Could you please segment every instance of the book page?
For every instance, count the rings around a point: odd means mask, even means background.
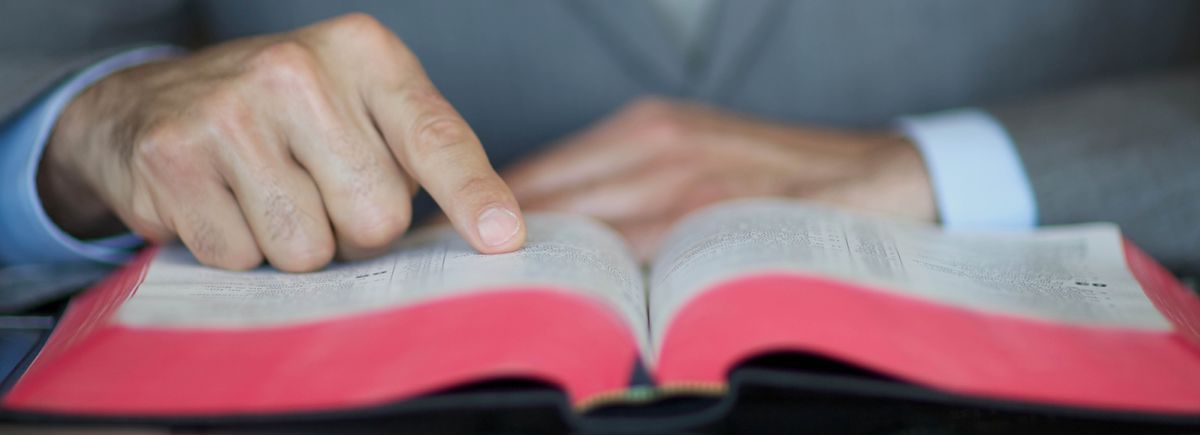
[[[1119,231],[1114,224],[1090,224],[1049,228],[1024,232],[948,232],[933,226],[874,218],[793,201],[761,199],[719,204],[684,219],[666,238],[652,269],[650,284],[651,332],[656,348],[673,314],[706,288],[721,281],[760,271],[794,271],[844,280],[895,293],[963,307],[1081,325],[1160,330],[1170,330],[1170,325],[1152,304],[1126,266]]]
[[[182,245],[162,247],[133,297],[120,308],[116,317],[126,325],[165,327],[236,328],[287,325],[413,304],[444,296],[502,288],[510,289],[532,286],[551,286],[591,296],[614,308],[629,323],[635,335],[644,341],[647,336],[645,298],[641,272],[620,237],[608,228],[585,218],[551,214],[532,214],[526,217],[527,240],[523,249],[508,254],[480,255],[447,225],[422,230],[405,237],[391,253],[369,260],[334,264],[321,271],[302,274],[283,273],[266,266],[247,272],[227,271],[201,266]]]

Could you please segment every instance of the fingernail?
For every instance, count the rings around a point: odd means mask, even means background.
[[[487,209],[479,215],[478,224],[478,232],[484,244],[493,247],[499,247],[504,245],[512,239],[519,231],[519,222],[516,214],[506,208],[498,207],[492,207]]]

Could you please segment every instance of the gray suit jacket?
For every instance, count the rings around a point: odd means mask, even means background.
[[[711,17],[706,59],[690,62],[671,44],[649,3],[638,1],[513,0],[507,1],[309,1],[223,0],[192,2],[150,0],[30,2],[0,1],[0,118],[6,118],[71,70],[125,44],[163,40],[197,46],[246,35],[282,31],[352,10],[369,12],[396,31],[420,57],[434,81],[476,129],[497,166],[503,166],[553,140],[586,125],[638,95],[658,94],[690,99],[785,122],[855,127],[884,125],[897,116],[971,105],[991,109],[1013,137],[1033,184],[1042,224],[1101,220],[1118,222],[1129,237],[1176,270],[1200,271],[1200,68],[1200,1],[1023,0],[913,0],[893,2],[833,0],[734,0],[721,2]]]

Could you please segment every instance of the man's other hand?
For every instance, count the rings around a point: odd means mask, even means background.
[[[702,106],[650,98],[630,105],[596,126],[564,141],[548,153],[509,170],[503,176],[526,210],[540,209],[584,213],[608,222],[625,235],[641,259],[646,260],[653,254],[663,233],[683,214],[713,202],[737,197],[784,196],[820,201],[848,208],[925,221],[936,219],[936,204],[923,162],[912,143],[897,135],[880,132],[857,132],[801,128],[743,118]]]
[[[336,255],[356,259],[385,249],[410,226],[411,197],[420,185],[439,203],[458,232],[476,249],[489,254],[519,249],[525,236],[521,212],[510,190],[494,171],[473,131],[430,81],[419,62],[396,36],[369,16],[354,13],[287,33],[231,41],[179,59],[154,63],[120,72],[92,86],[69,105],[56,126],[38,177],[43,199],[54,220],[74,235],[94,233],[97,224],[113,214],[130,229],[156,243],[179,237],[202,263],[236,270],[256,267],[264,258],[283,271],[310,271],[324,266]]]

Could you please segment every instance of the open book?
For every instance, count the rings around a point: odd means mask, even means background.
[[[750,200],[716,205],[686,218],[672,230],[648,273],[637,265],[616,233],[589,219],[563,215],[529,215],[527,247],[510,254],[478,255],[448,227],[428,228],[406,237],[390,255],[307,274],[285,274],[265,268],[245,273],[203,268],[181,247],[157,247],[75,300],[40,354],[2,401],[7,409],[89,415],[209,415],[285,413],[376,406],[488,379],[529,378],[559,386],[578,409],[649,394],[722,394],[731,369],[749,358],[771,352],[801,352],[825,356],[932,389],[966,395],[1087,408],[1173,414],[1200,414],[1200,301],[1109,224],[1086,224],[1027,232],[957,233],[781,200]],[[634,383],[637,373],[649,373],[649,383]]]

